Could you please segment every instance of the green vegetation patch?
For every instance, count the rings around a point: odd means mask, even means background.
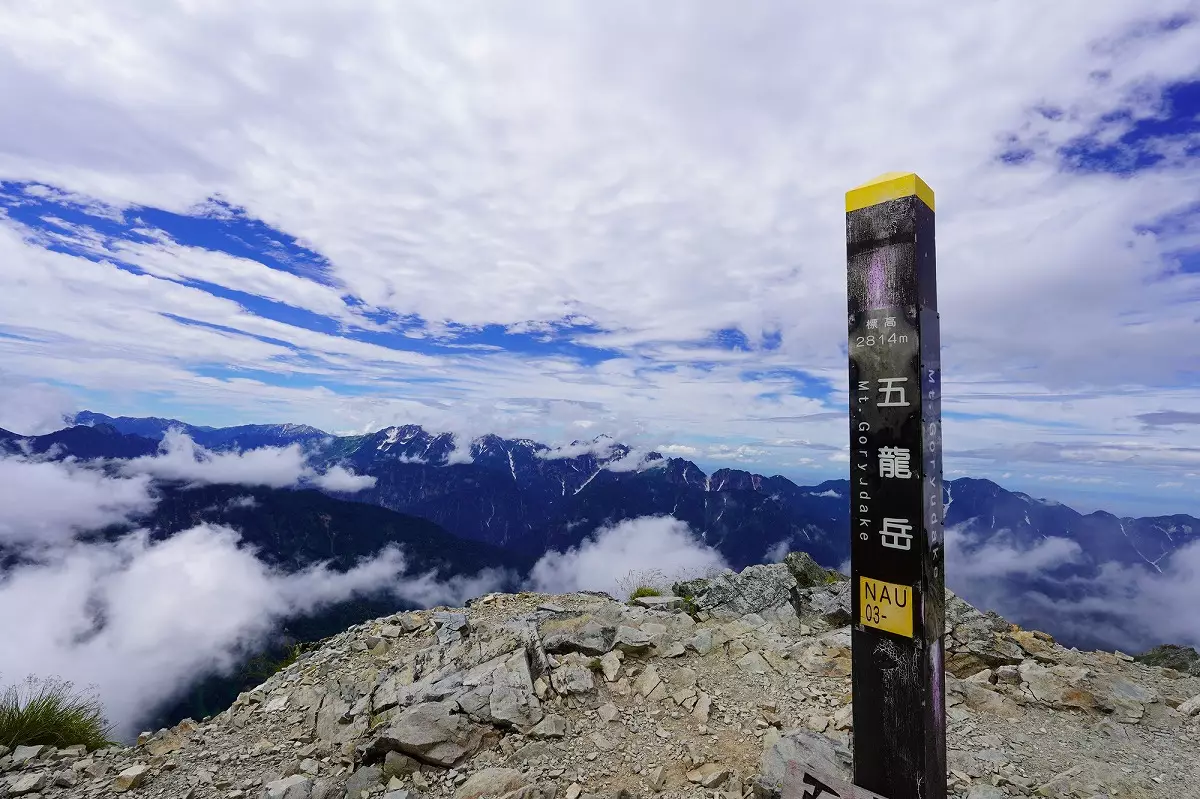
[[[90,750],[116,745],[109,736],[113,728],[104,717],[102,704],[96,695],[77,692],[71,682],[55,678],[40,679],[30,676],[25,682],[23,691],[21,686],[10,686],[0,697],[0,744],[12,748],[21,745],[43,745],[61,748],[82,744]]]

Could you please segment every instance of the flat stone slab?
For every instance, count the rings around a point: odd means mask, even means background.
[[[632,601],[636,604],[649,609],[655,609],[666,610],[683,608],[683,599],[680,597],[668,595],[663,596],[649,596],[639,597]]]

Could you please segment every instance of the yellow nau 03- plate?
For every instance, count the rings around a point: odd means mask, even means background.
[[[909,638],[913,638],[913,587],[896,584],[860,576],[860,624],[880,630]]]

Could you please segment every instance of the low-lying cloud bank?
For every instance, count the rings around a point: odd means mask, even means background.
[[[213,452],[196,443],[183,431],[173,428],[165,434],[157,454],[120,461],[118,467],[123,475],[147,475],[159,479],[185,481],[194,484],[236,484],[277,488],[313,486],[332,491],[349,493],[374,487],[376,477],[357,474],[339,465],[332,466],[324,472],[318,472],[309,465],[307,453],[297,444],[281,447],[265,447],[239,452]]]
[[[628,520],[601,530],[578,546],[563,552],[552,551],[545,554],[531,570],[528,582],[529,590],[550,593],[565,593],[581,590],[604,591],[620,599],[626,580],[631,573],[657,572],[669,581],[726,569],[728,565],[718,551],[704,544],[684,522],[665,515]]]
[[[445,578],[434,572],[412,573],[402,550],[389,547],[342,573],[322,563],[291,573],[271,568],[228,527],[203,523],[156,542],[142,529],[110,541],[78,540],[81,533],[108,525],[128,523],[154,508],[153,477],[209,482],[288,486],[303,471],[292,452],[248,453],[242,458],[211,454],[176,438],[164,453],[113,474],[86,464],[18,456],[0,458],[0,486],[4,486],[5,512],[0,519],[0,548],[20,558],[0,578],[0,684],[14,684],[28,675],[59,676],[82,686],[95,685],[118,735],[125,740],[138,733],[138,724],[205,676],[229,674],[249,654],[266,646],[285,619],[309,615],[358,596],[390,597],[419,606],[460,605],[468,598],[500,588],[510,576],[499,571]],[[332,469],[322,475],[304,474],[307,480],[325,479],[328,486],[351,485],[356,475]],[[262,467],[261,477],[247,470]]]
[[[203,524],[154,543],[143,530],[111,543],[79,543],[55,550],[34,563],[18,567],[0,580],[0,637],[7,643],[0,651],[0,673],[9,683],[28,673],[62,676],[79,684],[95,684],[122,739],[137,734],[137,722],[204,676],[229,673],[249,654],[264,646],[285,619],[314,613],[354,597],[388,595],[417,605],[456,604],[500,585],[501,574],[443,580],[433,573],[407,576],[408,565],[401,550],[388,549],[342,573],[320,563],[295,573],[283,573],[264,564],[251,549],[239,546],[239,534],[230,528]]]
[[[1114,563],[1088,564],[1084,550],[1077,542],[1055,537],[1044,538],[1032,546],[1021,546],[1001,532],[983,541],[961,526],[946,530],[946,572],[948,585],[973,605],[994,611],[1024,626],[1050,632],[1067,644],[1083,648],[1120,649],[1134,654],[1167,642],[1200,648],[1200,617],[1193,611],[1200,603],[1200,541],[1180,547],[1168,560],[1161,574],[1148,566]]]
[[[605,460],[611,457],[617,444],[615,440],[607,436],[601,436],[592,441],[576,442],[569,445],[538,451],[534,454],[537,458],[546,460],[567,459],[591,455],[601,460]]]
[[[80,532],[125,522],[131,515],[151,511],[155,504],[150,476],[145,474],[113,478],[95,468],[70,461],[52,461],[29,456],[0,456],[0,492],[3,508],[0,518],[0,547],[44,547],[67,543]]]

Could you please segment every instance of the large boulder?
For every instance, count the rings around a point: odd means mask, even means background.
[[[798,614],[802,623],[833,628],[845,626],[852,622],[850,582],[846,581],[836,581],[798,590],[796,601]]]
[[[488,735],[488,729],[472,722],[464,715],[457,713],[457,704],[452,702],[430,702],[413,706],[394,716],[389,723],[365,749],[364,760],[370,763],[382,759],[388,751],[398,751],[424,763],[437,766],[452,767],[481,750]]]
[[[791,552],[779,563],[749,566],[739,573],[727,571],[713,577],[680,582],[671,587],[674,595],[688,598],[692,607],[718,618],[740,618],[749,614],[757,614],[770,621],[784,622],[793,621],[801,612],[802,594],[811,593],[810,602],[839,605],[843,592],[848,598],[848,584],[844,576],[820,566],[806,552]],[[848,609],[845,614],[834,614],[834,620],[825,622],[831,624],[845,624],[849,622]]]
[[[699,611],[705,612],[716,618],[740,618],[751,613],[774,617],[778,609],[792,607],[793,593],[797,586],[796,578],[785,564],[750,565],[740,573],[727,571],[708,579],[700,579],[677,583],[671,590],[676,595],[690,598],[693,606]]]
[[[615,626],[604,624],[587,614],[569,619],[553,619],[543,623],[540,629],[544,651],[555,654],[574,652],[589,655],[602,655],[612,648],[616,631]]]
[[[797,588],[803,589],[825,585],[829,583],[848,580],[848,578],[836,571],[826,569],[815,562],[807,552],[791,552],[784,557],[783,562],[797,582]]]
[[[984,613],[973,607],[947,589],[945,593],[945,667],[947,672],[959,678],[966,678],[987,668],[993,669],[1006,665],[1019,665],[1027,658],[1027,652],[1007,635],[1015,630],[1013,625],[994,612]]]
[[[473,668],[462,677],[461,685],[468,690],[456,697],[459,708],[474,720],[502,726],[523,729],[536,725],[544,715],[535,692],[527,652],[522,648]]]

